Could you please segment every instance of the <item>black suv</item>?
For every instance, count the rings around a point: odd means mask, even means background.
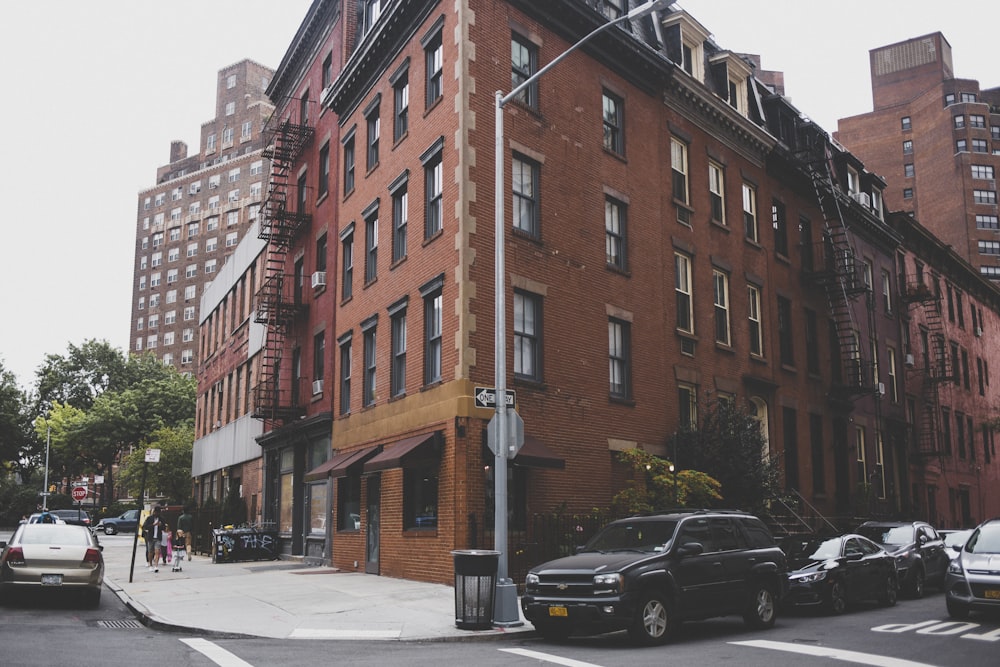
[[[951,561],[943,539],[930,524],[918,521],[910,522],[888,521],[868,521],[859,526],[856,532],[879,544],[896,559],[900,587],[912,597],[919,598],[923,596],[926,582],[941,588],[944,587],[946,573]]]
[[[665,642],[680,622],[733,614],[742,615],[748,626],[767,629],[774,624],[777,605],[787,590],[787,560],[765,525],[757,517],[737,511],[679,510],[671,512],[632,517],[610,523],[576,554],[536,566],[528,572],[521,602],[523,614],[545,638],[564,638],[575,632],[598,633],[626,629],[633,640],[644,645]]]
[[[91,528],[93,523],[87,510],[71,508],[72,509],[66,509],[48,510],[50,514],[57,516],[68,524],[81,525]]]

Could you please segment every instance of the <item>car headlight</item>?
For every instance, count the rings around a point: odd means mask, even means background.
[[[599,574],[594,576],[594,580],[595,593],[618,593],[621,589],[623,578],[620,573],[609,573],[607,574]]]
[[[793,574],[789,576],[790,581],[798,583],[811,583],[824,580],[828,573],[824,571],[814,572],[799,574]]]
[[[536,587],[539,583],[539,578],[537,574],[531,573],[527,573],[525,581],[526,588],[531,588]]]
[[[949,573],[962,576],[963,570],[961,563],[961,559],[960,557],[951,561],[948,568]]]

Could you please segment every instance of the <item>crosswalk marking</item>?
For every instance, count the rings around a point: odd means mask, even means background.
[[[501,651],[521,656],[568,667],[601,667],[593,663],[584,662],[540,652],[524,649],[497,649]]]
[[[740,642],[729,642],[733,645],[744,646],[765,649],[776,650],[813,656],[828,658],[877,667],[934,667],[928,664],[880,655],[845,650],[828,647],[812,646],[764,640],[753,640]]]
[[[179,640],[193,649],[201,653],[213,662],[221,667],[253,667],[252,665],[219,646],[207,640],[199,638],[189,638]]]

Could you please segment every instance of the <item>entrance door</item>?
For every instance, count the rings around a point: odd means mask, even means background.
[[[380,506],[380,472],[367,476],[367,486],[366,505],[367,509],[366,526],[366,555],[365,572],[371,574],[379,574]]]

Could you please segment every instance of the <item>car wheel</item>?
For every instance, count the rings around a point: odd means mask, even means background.
[[[922,569],[917,568],[914,572],[908,591],[911,597],[918,599],[922,598],[924,594],[925,584],[925,575]]]
[[[756,629],[765,629],[773,626],[776,618],[776,605],[774,595],[770,587],[764,584],[757,584],[752,590],[753,592],[744,615],[744,620],[749,627]]]
[[[964,620],[968,618],[970,614],[970,610],[966,606],[954,601],[950,598],[946,598],[946,606],[949,616],[955,619]]]
[[[572,632],[572,627],[569,623],[547,622],[533,622],[535,629],[544,639],[552,641],[564,640],[569,637]]]
[[[106,535],[115,535],[118,531],[114,525],[108,524],[103,527]]]
[[[100,606],[101,596],[101,589],[95,590],[87,590],[84,594],[84,605],[90,608],[95,609]]]
[[[642,597],[629,631],[630,638],[637,643],[644,645],[655,645],[664,643],[669,639],[674,622],[673,613],[666,600],[662,594],[653,592]]]
[[[883,606],[890,607],[896,605],[898,597],[898,580],[896,574],[891,572],[885,576],[885,582],[884,589],[880,594],[878,598],[878,603]]]
[[[847,593],[844,583],[838,580],[833,583],[829,591],[827,603],[827,610],[832,614],[839,615],[845,613],[847,606]]]

